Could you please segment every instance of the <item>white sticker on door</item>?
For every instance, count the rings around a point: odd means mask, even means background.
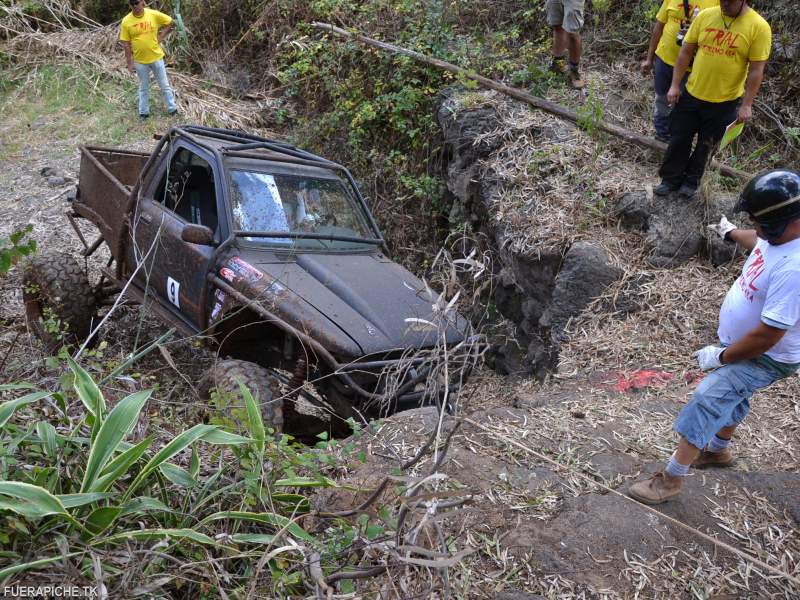
[[[167,296],[170,302],[180,309],[179,299],[180,283],[168,276],[167,285]]]

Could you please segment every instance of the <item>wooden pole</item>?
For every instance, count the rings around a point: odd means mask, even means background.
[[[392,53],[407,56],[413,59],[459,75],[475,81],[486,88],[492,89],[529,104],[539,109],[574,123],[578,123],[579,115],[574,111],[551,101],[532,95],[520,89],[508,86],[447,62],[421,54],[415,51],[376,40],[326,23],[313,22],[312,27],[344,37],[355,39],[364,44]],[[666,144],[619,126],[602,121],[595,126],[601,130],[643,147],[658,151],[663,153],[667,148]],[[724,175],[747,181],[752,178],[751,174],[722,164],[715,160],[710,163]]]

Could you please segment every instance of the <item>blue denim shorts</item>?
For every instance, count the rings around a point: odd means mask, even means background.
[[[787,375],[761,361],[753,359],[725,365],[713,371],[703,379],[695,391],[691,400],[680,412],[674,424],[674,430],[696,448],[703,449],[717,432],[724,427],[737,425],[743,421],[749,411],[749,400],[755,391],[768,386]]]

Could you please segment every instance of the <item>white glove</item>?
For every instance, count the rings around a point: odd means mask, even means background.
[[[697,358],[700,369],[706,371],[718,368],[722,366],[720,358],[725,348],[717,346],[709,345],[693,353],[693,356]]]
[[[717,224],[712,224],[707,226],[707,230],[708,229],[716,233],[724,240],[726,235],[733,230],[737,229],[737,227],[727,219],[725,215],[722,215],[721,221]]]

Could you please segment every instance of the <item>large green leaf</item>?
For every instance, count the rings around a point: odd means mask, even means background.
[[[109,462],[95,482],[93,487],[95,491],[106,491],[115,481],[126,473],[130,467],[138,461],[147,449],[152,441],[153,436],[149,435],[139,443],[129,448]],[[126,444],[121,443],[120,449]]]
[[[265,448],[265,444],[266,432],[261,412],[257,403],[249,389],[239,380],[239,387],[244,400],[247,412],[247,416],[248,430],[254,441],[259,455],[263,455]]]
[[[16,399],[0,404],[0,427],[4,426],[18,408],[35,402],[51,395],[51,392],[35,392]]]
[[[140,412],[152,393],[152,389],[131,394],[116,404],[102,423],[92,444],[80,492],[96,491],[95,483],[98,477],[110,459],[117,450],[120,443],[134,427],[139,418]]]
[[[308,533],[292,520],[284,516],[273,513],[256,513],[237,511],[222,511],[210,515],[201,521],[199,525],[201,527],[211,522],[225,519],[250,522],[273,526],[278,529],[284,529],[297,538],[310,542],[316,542],[315,538]]]
[[[20,500],[24,502],[29,510],[33,511],[40,517],[57,514],[67,515],[68,514],[63,504],[59,499],[44,488],[27,483],[10,481],[0,481],[0,494],[11,497],[13,499]]]
[[[56,496],[61,502],[64,507],[68,509],[77,507],[107,499],[118,495],[114,493],[78,493],[76,494],[63,494]]]
[[[33,384],[25,383],[15,383],[13,384],[4,384],[0,385],[0,392],[9,391],[13,391],[25,389],[37,389]]]
[[[102,422],[106,412],[106,407],[105,400],[100,389],[89,374],[69,356],[68,363],[75,376],[74,381],[76,392],[88,411],[97,421]]]

